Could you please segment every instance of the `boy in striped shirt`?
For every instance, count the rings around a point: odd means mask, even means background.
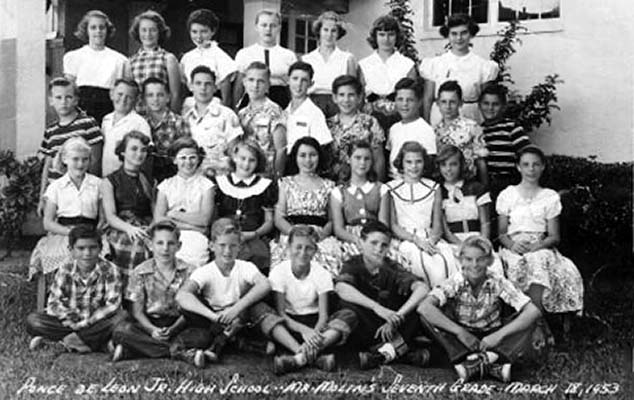
[[[71,137],[79,136],[83,138],[90,144],[92,149],[90,166],[88,172],[97,176],[101,176],[101,161],[103,142],[103,136],[95,119],[78,108],[79,97],[77,88],[73,82],[63,77],[59,77],[52,80],[49,84],[49,102],[55,111],[58,119],[46,128],[39,151],[44,157],[44,167],[42,171],[40,203],[37,208],[40,216],[44,206],[43,195],[49,183],[63,175],[62,171],[56,170],[53,161],[62,145]]]
[[[515,165],[517,152],[522,148],[530,144],[530,140],[519,123],[511,119],[504,117],[504,113],[506,105],[506,88],[498,84],[493,83],[484,86],[479,99],[479,107],[485,121],[482,123],[483,137],[488,151],[487,168],[489,176],[490,190],[494,202],[497,197],[498,193],[509,185],[519,183],[519,178]]]

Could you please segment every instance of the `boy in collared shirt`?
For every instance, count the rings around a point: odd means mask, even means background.
[[[115,151],[117,143],[122,140],[123,136],[131,131],[138,131],[151,139],[151,130],[146,120],[133,109],[136,104],[139,92],[139,86],[133,81],[125,79],[118,79],[111,90],[110,95],[113,103],[114,111],[103,118],[102,125],[102,129],[104,136],[104,142],[102,162],[102,173],[104,177],[110,174],[120,168],[122,163]]]
[[[267,161],[264,175],[269,178],[281,177],[284,172],[286,157],[286,116],[281,107],[267,96],[270,84],[270,70],[263,62],[253,62],[244,71],[243,85],[249,97],[249,104],[238,112],[240,122],[244,130],[245,136],[257,142],[264,152]]]
[[[398,359],[419,366],[426,366],[430,355],[426,349],[412,349],[413,339],[421,331],[421,324],[415,310],[428,291],[426,284],[391,260],[386,257],[391,238],[390,229],[379,221],[370,221],[364,225],[361,231],[361,255],[351,257],[344,264],[336,281],[335,289],[340,299],[342,308],[352,310],[356,315],[359,324],[353,331],[351,343],[358,343],[363,350],[359,354],[360,365],[362,369],[369,369]]]
[[[176,258],[176,253],[180,248],[180,232],[175,223],[165,220],[154,224],[149,229],[154,257],[136,266],[132,274],[125,297],[132,303],[131,311],[135,321],[125,321],[116,326],[113,335],[113,341],[116,346],[113,355],[113,361],[118,361],[128,357],[132,353],[137,353],[150,358],[165,358],[171,356],[171,344],[180,331],[185,328],[185,319],[180,313],[175,300],[176,293],[196,267]]]
[[[40,195],[40,202],[38,206],[38,215],[42,216],[44,208],[44,194],[48,185],[52,181],[61,177],[64,173],[57,169],[53,161],[62,146],[70,137],[79,136],[84,138],[91,146],[91,163],[88,172],[97,176],[101,176],[101,161],[104,137],[95,119],[78,108],[78,90],[74,83],[66,78],[60,77],[52,80],[49,84],[49,102],[56,114],[57,118],[53,123],[46,128],[39,152],[44,155],[44,165],[42,172]]]
[[[231,337],[235,337],[246,324],[250,323],[257,327],[265,336],[275,335],[275,327],[285,322],[270,307],[261,301],[271,290],[268,280],[251,262],[236,259],[240,248],[241,234],[235,222],[228,218],[220,218],[211,226],[211,246],[215,256],[215,260],[195,270],[178,292],[176,300],[183,311],[189,326],[180,336],[180,350],[176,353],[178,358],[191,363],[200,368],[204,367],[206,361],[218,362],[224,347]]]
[[[433,289],[425,299],[418,310],[425,326],[432,336],[445,350],[460,378],[465,381],[488,374],[504,382],[510,381],[511,364],[530,345],[531,333],[540,314],[539,309],[507,279],[488,270],[493,260],[492,246],[489,240],[479,236],[472,236],[464,240],[460,248],[460,261],[463,269],[449,278],[442,284]],[[502,303],[507,303],[519,313],[508,323],[504,325],[501,318]]]
[[[289,87],[291,95],[291,101],[286,109],[287,117],[287,131],[286,136],[287,148],[287,152],[290,153],[295,142],[302,137],[309,136],[315,138],[321,146],[329,145],[333,140],[331,133],[327,126],[325,117],[323,113],[312,101],[308,96],[308,89],[313,83],[313,78],[314,72],[311,65],[302,61],[298,61],[291,65],[289,69]]]
[[[35,336],[30,341],[29,349],[36,350],[45,339],[57,341],[61,340],[67,349],[83,353],[103,350],[110,339],[113,327],[124,318],[125,313],[120,313],[121,297],[121,284],[120,273],[115,265],[99,257],[102,246],[101,237],[95,228],[87,225],[78,225],[71,230],[69,236],[69,245],[73,260],[61,266],[57,271],[51,287],[46,312],[37,312],[29,315],[26,322],[28,334]]]
[[[195,104],[184,115],[184,119],[190,126],[192,137],[206,152],[206,156],[201,166],[201,172],[210,177],[226,174],[230,171],[229,160],[226,151],[230,142],[242,134],[242,130],[237,115],[229,108],[223,105],[221,101],[213,96],[216,90],[215,82],[217,76],[206,66],[198,66],[192,70],[190,88],[193,94]]]
[[[154,179],[159,183],[165,179],[174,176],[177,171],[173,161],[168,155],[168,149],[175,140],[181,137],[190,137],[191,133],[189,125],[181,116],[173,112],[169,107],[170,98],[169,87],[165,81],[155,77],[150,77],[143,82],[143,95],[147,112],[145,117],[150,127],[153,140],[155,145],[152,157],[152,162],[153,166],[152,170]]]

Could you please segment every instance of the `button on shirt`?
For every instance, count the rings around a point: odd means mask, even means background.
[[[208,67],[216,74],[216,82],[220,83],[228,76],[237,70],[237,64],[228,54],[219,47],[216,41],[211,41],[207,47],[198,47],[184,54],[181,60],[181,67],[189,84],[191,81],[191,73],[196,66],[203,65]]]
[[[462,273],[460,272],[453,275],[440,285],[435,288],[428,294],[437,298],[440,307],[449,304],[458,323],[472,329],[483,331],[491,330],[502,325],[501,316],[501,301],[519,311],[531,300],[520,291],[508,280],[504,277],[487,272],[487,276],[478,293],[474,296],[471,286]]]
[[[332,94],[332,84],[335,79],[341,75],[347,74],[348,70],[348,64],[353,57],[351,53],[340,50],[337,46],[330,55],[326,61],[318,48],[303,56],[301,60],[313,66],[314,74],[313,79],[314,83],[309,89],[309,93],[328,94]]]
[[[271,86],[288,86],[288,71],[290,66],[298,60],[294,52],[278,45],[271,47],[264,47],[257,43],[239,50],[235,59],[239,71],[244,74],[251,63],[255,61],[266,63],[265,56],[265,50],[269,50],[269,68],[271,72],[270,82]]]
[[[385,96],[392,93],[397,82],[402,78],[406,77],[409,72],[414,66],[414,62],[409,58],[396,51],[384,61],[380,57],[376,51],[369,56],[361,60],[359,64],[366,82],[366,96],[370,94],[375,94],[381,96]]]
[[[287,118],[287,152],[290,152],[295,142],[302,137],[309,136],[317,140],[322,146],[331,143],[333,140],[331,133],[327,126],[325,117],[322,111],[307,97],[302,104],[297,108],[293,112],[291,108],[292,103],[286,108]]]
[[[68,174],[66,174],[54,181],[47,187],[45,194],[46,199],[57,206],[56,217],[68,217],[68,218],[81,216],[87,218],[96,219],[98,215],[98,208],[100,193],[99,188],[102,181],[97,177],[87,173],[81,183],[78,189]]]
[[[102,175],[106,176],[118,169],[122,164],[115,152],[116,145],[127,133],[134,130],[140,132],[152,140],[151,131],[150,126],[144,118],[134,111],[132,111],[114,123],[114,112],[107,115],[103,118],[102,125],[102,130],[104,138],[104,143],[102,161]]]
[[[131,301],[142,305],[146,314],[154,318],[167,317],[176,317],[180,315],[179,309],[175,300],[176,293],[189,276],[195,267],[179,259],[174,260],[176,264],[173,277],[169,280],[163,275],[157,267],[154,259],[149,259],[135,267],[131,275],[126,294],[126,298]]]

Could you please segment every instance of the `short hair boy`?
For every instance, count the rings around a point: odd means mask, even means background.
[[[206,361],[217,362],[223,349],[229,339],[235,336],[249,321],[257,326],[263,334],[268,336],[275,326],[284,322],[268,305],[260,301],[270,292],[270,285],[267,279],[253,263],[236,259],[240,246],[241,235],[238,227],[231,218],[219,218],[211,227],[211,247],[215,255],[215,260],[195,270],[176,295],[176,301],[182,309],[189,326],[181,335],[182,342],[187,344],[188,349],[177,352],[180,357],[200,368],[204,367]]]
[[[330,144],[333,140],[331,133],[327,126],[324,114],[313,102],[308,96],[308,89],[313,83],[313,76],[314,72],[311,65],[302,61],[298,61],[289,66],[289,87],[291,95],[291,101],[286,109],[286,112],[288,116],[286,137],[287,147],[287,152],[290,152],[296,140],[302,137],[307,136],[313,137],[323,146]]]
[[[371,144],[373,156],[373,167],[379,181],[385,181],[385,158],[384,149],[385,135],[377,119],[370,115],[359,111],[363,98],[363,86],[357,77],[349,75],[341,75],[332,82],[332,98],[338,109],[338,113],[327,120],[327,126],[333,138],[333,146],[334,152],[333,163],[331,168],[333,179],[342,183],[350,177],[349,165],[349,153],[351,144],[360,140],[366,140]]]
[[[153,176],[158,183],[176,174],[176,168],[173,162],[168,155],[168,149],[175,140],[181,137],[190,137],[191,133],[189,125],[181,116],[175,113],[169,108],[170,98],[169,85],[164,81],[156,77],[150,77],[143,82],[143,94],[145,105],[146,113],[145,117],[150,127],[154,146],[152,157],[153,169],[152,167]]]
[[[498,193],[509,185],[519,181],[515,164],[517,152],[531,143],[522,126],[515,120],[505,117],[506,106],[507,102],[506,95],[507,89],[503,86],[496,83],[488,83],[483,87],[479,100],[479,107],[484,120],[481,125],[483,138],[489,153],[486,162],[491,185],[492,198],[495,202]]]
[[[446,81],[438,88],[438,97],[436,101],[443,119],[434,127],[437,148],[447,145],[454,145],[462,151],[465,158],[466,179],[476,177],[483,185],[488,186],[489,181],[488,176],[486,160],[488,153],[482,134],[482,130],[476,121],[459,115],[462,104],[462,89],[457,81]]]
[[[192,42],[197,46],[182,56],[181,61],[181,68],[188,84],[191,84],[191,73],[195,67],[202,65],[206,66],[214,72],[216,77],[217,86],[220,90],[223,104],[228,107],[232,107],[232,85],[237,69],[237,64],[227,53],[220,48],[218,44],[213,38],[218,31],[219,25],[219,19],[210,9],[199,9],[192,12],[189,16],[187,22],[187,26]]]
[[[406,271],[395,262],[386,257],[391,238],[390,229],[381,222],[371,221],[364,225],[361,231],[361,255],[351,257],[344,263],[336,282],[335,289],[341,301],[342,308],[351,310],[357,315],[358,325],[354,331],[351,342],[360,344],[362,350],[359,355],[361,369],[367,369],[399,359],[420,366],[425,365],[429,359],[429,352],[424,349],[412,350],[413,339],[420,331],[421,326],[418,316],[414,311],[427,292],[427,285],[412,274]]]
[[[201,65],[194,68],[191,73],[191,79],[189,87],[193,94],[195,105],[184,113],[184,119],[190,126],[192,137],[207,152],[202,164],[202,171],[208,176],[222,175],[230,172],[229,157],[225,154],[229,143],[243,133],[237,115],[229,108],[223,105],[219,99],[214,97],[216,89],[216,75],[209,67]]]
[[[488,374],[505,382],[509,382],[511,365],[530,343],[532,330],[540,312],[530,299],[503,276],[490,272],[488,268],[493,261],[492,245],[488,239],[476,235],[465,239],[461,245],[459,254],[462,270],[452,276],[431,291],[419,308],[423,323],[432,336],[446,351],[460,378],[465,381]],[[501,315],[502,303],[508,304],[517,311],[518,315],[507,324],[503,324]]]
[[[139,93],[139,86],[133,81],[125,79],[118,79],[114,84],[110,92],[110,96],[113,103],[114,111],[103,118],[102,125],[102,129],[104,136],[104,143],[102,163],[102,170],[103,176],[107,176],[121,167],[122,163],[119,159],[115,152],[117,144],[123,137],[127,133],[131,131],[138,131],[152,139],[150,127],[145,119],[134,110]]]
[[[60,178],[64,173],[56,168],[53,161],[62,146],[69,137],[79,136],[85,139],[91,146],[91,165],[88,172],[97,176],[101,176],[101,161],[104,138],[95,119],[78,108],[78,89],[73,81],[63,77],[52,79],[48,86],[49,102],[56,114],[56,120],[47,126],[38,152],[44,156],[44,166],[42,170],[40,193],[40,203],[38,207],[38,214],[42,215],[44,204],[44,199],[43,195],[49,183],[53,180]]]
[[[99,257],[102,247],[101,236],[93,226],[79,225],[71,229],[68,239],[72,260],[63,264],[58,268],[51,287],[46,311],[32,313],[26,318],[27,332],[33,336],[29,346],[31,350],[38,348],[44,339],[62,342],[67,349],[83,353],[103,350],[110,339],[114,326],[124,318],[119,312],[121,303],[121,282],[119,270],[114,264]]]
[[[386,144],[386,148],[389,152],[389,164],[390,168],[389,175],[393,180],[399,176],[398,171],[394,165],[394,161],[397,156],[399,151],[404,143],[410,141],[414,141],[420,143],[425,149],[428,155],[432,156],[436,154],[436,138],[432,127],[421,117],[419,112],[421,104],[423,92],[423,87],[422,82],[409,78],[402,78],[395,86],[395,107],[401,118],[401,120],[390,127]]]
[[[269,68],[263,63],[257,61],[250,64],[244,72],[243,85],[249,97],[249,105],[239,110],[238,115],[246,137],[255,140],[265,153],[267,160],[265,175],[270,178],[280,176],[284,171],[286,160],[286,116],[281,107],[267,96],[269,86],[270,72]]]
[[[175,299],[177,291],[189,277],[195,267],[175,257],[181,245],[179,229],[173,221],[164,220],[151,225],[149,229],[153,258],[147,260],[135,267],[131,275],[125,298],[131,302],[131,313],[135,320],[128,320],[117,325],[113,333],[113,341],[116,346],[113,356],[115,362],[128,357],[132,354],[138,354],[151,358],[165,358],[171,355],[171,345],[176,337],[185,327],[185,318],[181,315]]]

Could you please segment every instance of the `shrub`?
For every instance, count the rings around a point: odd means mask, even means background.
[[[400,53],[414,61],[416,65],[420,65],[420,60],[418,51],[416,48],[416,41],[414,31],[414,25],[411,17],[414,13],[411,7],[409,0],[390,0],[386,3],[390,10],[389,15],[390,15],[399,21],[404,34],[405,39],[398,50]]]
[[[614,163],[608,164],[596,162],[593,158],[580,158],[558,155],[548,156],[548,166],[542,180],[543,185],[559,191],[562,195],[563,209],[561,217],[562,233],[562,242],[560,246],[563,252],[578,260],[588,260],[625,265],[631,265],[632,249],[632,170],[634,163]]]
[[[0,236],[5,238],[7,245],[7,252],[4,257],[9,255],[16,242],[21,236],[22,226],[26,219],[28,213],[34,210],[37,206],[39,199],[41,163],[36,157],[29,157],[21,161],[17,160],[13,151],[0,151],[0,176],[5,178],[0,190]]]

